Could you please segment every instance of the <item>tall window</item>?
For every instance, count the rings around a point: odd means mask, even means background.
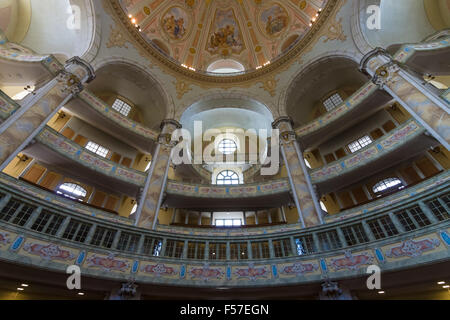
[[[73,183],[65,183],[61,185],[60,185],[57,191],[57,194],[60,194],[72,199],[81,201],[85,196],[86,196],[87,192],[85,189],[78,185]]]
[[[229,170],[224,170],[217,175],[216,182],[217,185],[235,185],[239,184],[239,178],[237,174],[233,171]]]
[[[86,146],[85,148],[90,151],[100,156],[105,158],[108,155],[109,151],[107,148],[101,146],[94,142],[90,141]]]
[[[352,142],[349,144],[348,145],[349,150],[353,153],[359,150],[372,143],[374,141],[370,138],[371,137],[367,135],[357,140]]]
[[[336,93],[332,95],[323,102],[323,104],[327,111],[330,111],[337,107],[343,103],[343,100],[339,93]]]
[[[390,178],[383,180],[374,185],[373,190],[374,193],[378,193],[393,190],[400,189],[404,188],[404,187],[401,181],[397,178]]]
[[[236,143],[233,140],[229,139],[225,139],[221,141],[218,146],[218,150],[224,154],[233,154],[237,149]]]
[[[131,106],[125,102],[120,99],[116,99],[112,106],[112,108],[120,113],[125,116],[128,116],[131,110]]]

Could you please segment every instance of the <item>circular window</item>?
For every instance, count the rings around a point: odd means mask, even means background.
[[[218,146],[218,150],[225,155],[232,154],[237,151],[237,146],[235,142],[233,140],[229,139],[225,139],[221,141]]]
[[[236,172],[229,170],[224,170],[217,175],[216,182],[217,185],[235,185],[239,184],[239,178]]]

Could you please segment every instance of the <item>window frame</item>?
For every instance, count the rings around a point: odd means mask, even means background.
[[[217,173],[215,184],[218,185],[225,185],[223,186],[232,185],[239,185],[240,183],[239,175],[235,171],[228,169],[220,171],[218,174]],[[224,183],[228,181],[232,182],[230,183]],[[225,173],[229,175],[227,175],[223,174]]]
[[[112,105],[111,104],[111,108],[122,115],[126,117],[128,117],[133,107],[133,106],[120,97],[116,97],[116,98]]]

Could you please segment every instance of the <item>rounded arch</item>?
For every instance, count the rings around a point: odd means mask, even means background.
[[[91,50],[96,36],[96,28],[97,24],[93,0],[30,0],[31,8],[31,18],[28,30],[20,44],[31,49],[40,54],[52,54],[62,61],[75,56],[83,56]]]
[[[274,118],[270,109],[264,104],[258,100],[245,96],[234,93],[210,95],[206,96],[192,103],[180,116],[180,122],[184,128],[194,134],[194,121],[202,121],[203,131],[210,129],[232,128],[245,130],[252,129],[256,130],[257,133],[259,129],[266,129],[269,135],[271,131],[271,124]]]
[[[145,125],[152,129],[158,130],[163,119],[173,118],[174,113],[173,100],[158,80],[150,73],[146,67],[137,62],[128,59],[111,57],[111,58],[94,61],[92,64],[96,72],[96,79],[89,84],[87,88],[97,95],[112,94],[125,98],[132,103],[139,110],[141,122]]]
[[[288,89],[280,96],[279,105],[279,114],[290,116],[294,121],[295,126],[303,125],[311,121],[315,116],[315,111],[323,98],[335,90],[343,91],[344,98],[350,95],[357,90],[369,80],[359,69],[360,56],[354,53],[337,51],[332,53],[328,53],[317,57],[308,62],[293,75],[289,81]]]
[[[253,108],[250,106],[259,106],[259,109],[264,115],[275,119],[278,115],[276,108],[271,102],[265,101],[254,95],[250,94],[248,90],[238,88],[234,88],[231,90],[215,89],[205,90],[201,91],[204,93],[191,98],[183,99],[180,105],[177,106],[175,117],[176,120],[181,121],[182,116],[190,109],[195,108],[201,108],[197,110],[205,111],[209,108],[220,108],[220,106],[234,108]]]
[[[358,13],[359,21],[359,26],[367,43],[372,47],[379,47],[386,48],[393,44],[404,43],[416,43],[421,41],[431,34],[437,31],[432,25],[426,11],[424,0],[397,0],[393,1],[387,0],[361,0],[357,2],[359,7]],[[378,27],[372,18],[379,14],[380,23]],[[375,8],[379,8],[377,12]]]

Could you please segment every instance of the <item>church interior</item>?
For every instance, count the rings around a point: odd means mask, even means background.
[[[390,300],[450,300],[450,0],[0,0],[0,300],[160,300],[183,299]]]

